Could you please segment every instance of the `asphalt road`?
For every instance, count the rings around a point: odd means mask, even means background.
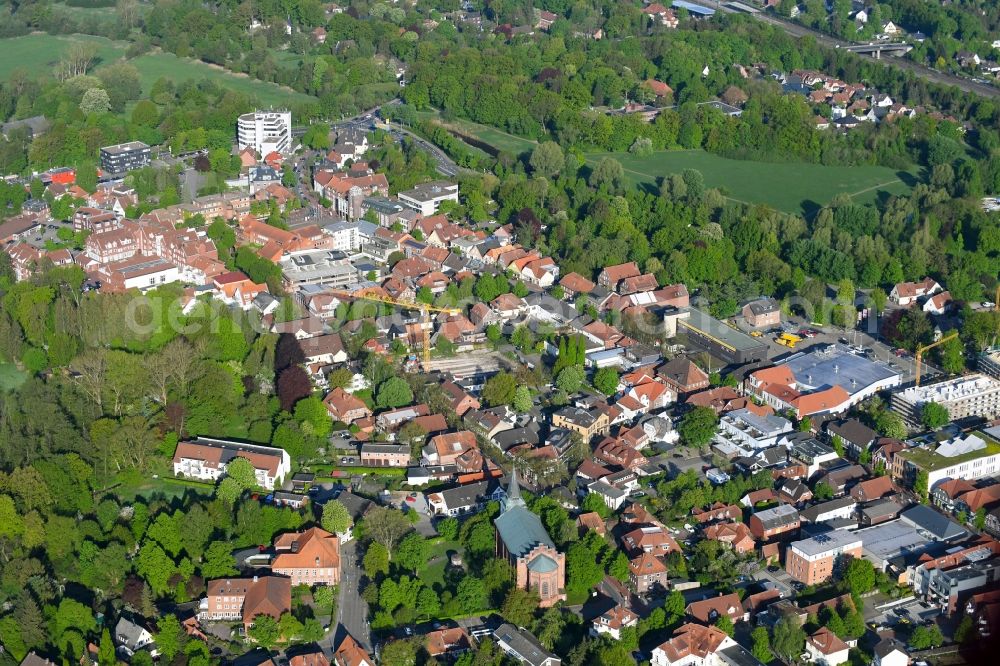
[[[994,98],[1000,97],[1000,87],[979,83],[971,79],[941,72],[911,60],[900,57],[883,57],[879,61],[891,66],[910,71],[920,77],[942,85],[955,86],[964,91]],[[757,19],[781,28],[788,34],[797,37],[811,36],[820,44],[830,48],[843,48],[852,44],[792,22],[783,20],[769,13],[761,12],[751,15]],[[741,13],[713,0],[704,0],[703,4],[728,13]]]
[[[371,654],[372,648],[370,630],[368,622],[368,606],[360,594],[360,584],[363,573],[360,564],[356,541],[351,541],[341,547],[342,576],[340,586],[340,597],[338,601],[335,628],[325,640],[332,641],[331,647],[336,648],[348,633],[365,649]]]

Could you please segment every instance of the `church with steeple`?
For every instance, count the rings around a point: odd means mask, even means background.
[[[497,556],[506,558],[515,570],[515,580],[518,588],[535,592],[540,597],[542,607],[547,607],[566,599],[565,588],[565,555],[558,551],[542,524],[540,518],[527,508],[519,490],[516,468],[512,472],[506,497],[501,504],[501,514],[495,519]]]

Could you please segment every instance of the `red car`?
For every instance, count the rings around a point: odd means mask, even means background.
[[[797,334],[801,336],[807,338],[815,338],[818,334],[818,332],[812,329],[801,329]]]
[[[894,352],[896,356],[901,358],[907,356],[908,352],[906,349],[905,349],[900,348],[895,350],[895,352]]]

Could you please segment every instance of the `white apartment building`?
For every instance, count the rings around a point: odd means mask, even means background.
[[[790,420],[775,415],[760,416],[747,409],[739,409],[729,412],[721,417],[715,442],[723,451],[730,447],[745,456],[753,456],[755,452],[773,445],[777,442],[779,436],[794,429]]]
[[[273,151],[284,154],[292,152],[292,128],[291,113],[287,111],[258,111],[239,116],[237,122],[237,130],[238,146],[240,150],[249,147],[255,150],[262,158]]]
[[[899,451],[893,458],[892,474],[895,478],[910,482],[914,480],[918,470],[925,470],[928,474],[927,489],[933,489],[937,483],[947,479],[958,479],[973,480],[1000,474],[1000,426],[994,426],[981,432],[963,435],[932,445],[917,446]]]
[[[458,203],[459,197],[458,184],[444,181],[434,181],[421,184],[406,192],[399,192],[397,196],[400,203],[424,216],[430,216],[437,212],[442,202],[451,201]]]
[[[1000,417],[1000,381],[992,377],[981,374],[972,374],[966,376],[918,387],[911,387],[893,394],[891,400],[891,408],[896,411],[910,424],[917,425],[921,423],[921,408],[925,403],[934,402],[947,408],[951,419],[955,420],[971,416],[979,416],[989,420]]]
[[[214,481],[225,474],[227,466],[234,458],[241,457],[246,459],[254,466],[258,485],[268,490],[273,490],[291,471],[290,455],[285,451],[276,447],[260,446],[207,438],[199,438],[193,441],[180,442],[177,446],[173,460],[173,468],[175,476],[183,476],[208,481]]]

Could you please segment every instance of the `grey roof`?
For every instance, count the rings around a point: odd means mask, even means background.
[[[876,362],[851,352],[849,348],[840,344],[831,344],[821,349],[814,347],[808,351],[791,356],[782,364],[788,368],[795,378],[798,391],[805,393],[836,385],[841,386],[849,395],[853,395],[872,385],[900,374],[883,362]]]
[[[816,535],[808,539],[794,542],[791,545],[807,555],[819,555],[834,549],[842,548],[854,543],[860,543],[862,540],[857,534],[843,530],[835,530]]]
[[[811,506],[803,510],[800,514],[802,518],[811,522],[816,522],[820,515],[831,512],[854,506],[856,502],[852,497],[843,497]]]
[[[893,521],[859,530],[854,534],[862,540],[864,551],[874,558],[885,561],[904,553],[921,552],[931,541],[909,525],[901,521]]]
[[[548,573],[554,571],[559,565],[551,558],[544,554],[540,554],[531,561],[528,565],[528,569],[537,573]]]
[[[603,480],[598,480],[588,485],[588,490],[614,499],[623,498],[626,494],[624,491],[611,485]]]
[[[450,508],[456,508],[476,505],[483,500],[483,498],[496,492],[498,484],[493,480],[486,480],[460,486],[437,492],[442,498],[446,506]]]
[[[147,630],[125,617],[121,617],[115,627],[114,631],[115,639],[125,646],[131,649],[136,646],[142,637],[142,634]]]
[[[746,305],[754,316],[758,316],[764,314],[774,312],[780,310],[780,306],[776,300],[772,298],[767,298],[758,300],[752,301]],[[734,110],[739,111],[733,107],[729,107]]]
[[[505,452],[516,446],[523,444],[530,444],[535,445],[540,443],[539,428],[537,422],[533,422],[524,427],[516,428],[502,431],[493,436],[494,443]]]
[[[874,653],[878,658],[883,658],[895,651],[898,651],[908,656],[908,654],[903,644],[899,641],[893,638],[885,638],[875,645],[874,649]]]
[[[366,442],[361,445],[361,452],[378,453],[386,453],[397,454],[410,453],[410,449],[409,445],[381,443]]]
[[[543,526],[539,517],[526,508],[520,494],[515,470],[512,474],[511,483],[502,513],[495,521],[495,525],[500,537],[509,553],[514,557],[520,557],[528,553],[536,546],[540,544],[555,548],[554,544]]]
[[[847,419],[828,424],[826,429],[830,433],[840,436],[843,440],[861,447],[866,447],[878,437],[878,433],[867,426],[857,419]]]
[[[546,664],[559,664],[560,660],[557,656],[547,651],[529,631],[515,627],[510,624],[503,624],[494,631],[494,637],[507,646],[510,651],[523,663],[533,666],[542,666]]]
[[[20,120],[14,120],[3,124],[0,128],[0,132],[6,136],[9,132],[23,127],[29,129],[29,136],[44,133],[50,126],[49,121],[43,116],[36,116]]]
[[[862,513],[871,518],[878,518],[886,516],[896,516],[904,506],[897,501],[887,498],[877,500],[866,506],[862,509]]]
[[[358,521],[367,511],[373,505],[372,501],[354,494],[349,491],[344,491],[337,497],[337,501],[344,505],[353,520]]]
[[[762,663],[741,645],[737,644],[716,652],[716,656],[720,659],[722,663],[731,666],[762,666]]]
[[[900,515],[901,519],[917,528],[929,532],[934,538],[945,541],[955,540],[965,536],[969,533],[957,523],[927,506],[917,505],[905,511]]]
[[[752,514],[757,517],[766,529],[771,529],[782,526],[793,524],[799,520],[799,513],[792,505],[782,504],[769,509]]]
[[[698,309],[691,308],[687,319],[678,320],[678,326],[691,329],[708,335],[735,351],[756,351],[762,348],[767,350],[767,343],[754,338],[739,331]]]

